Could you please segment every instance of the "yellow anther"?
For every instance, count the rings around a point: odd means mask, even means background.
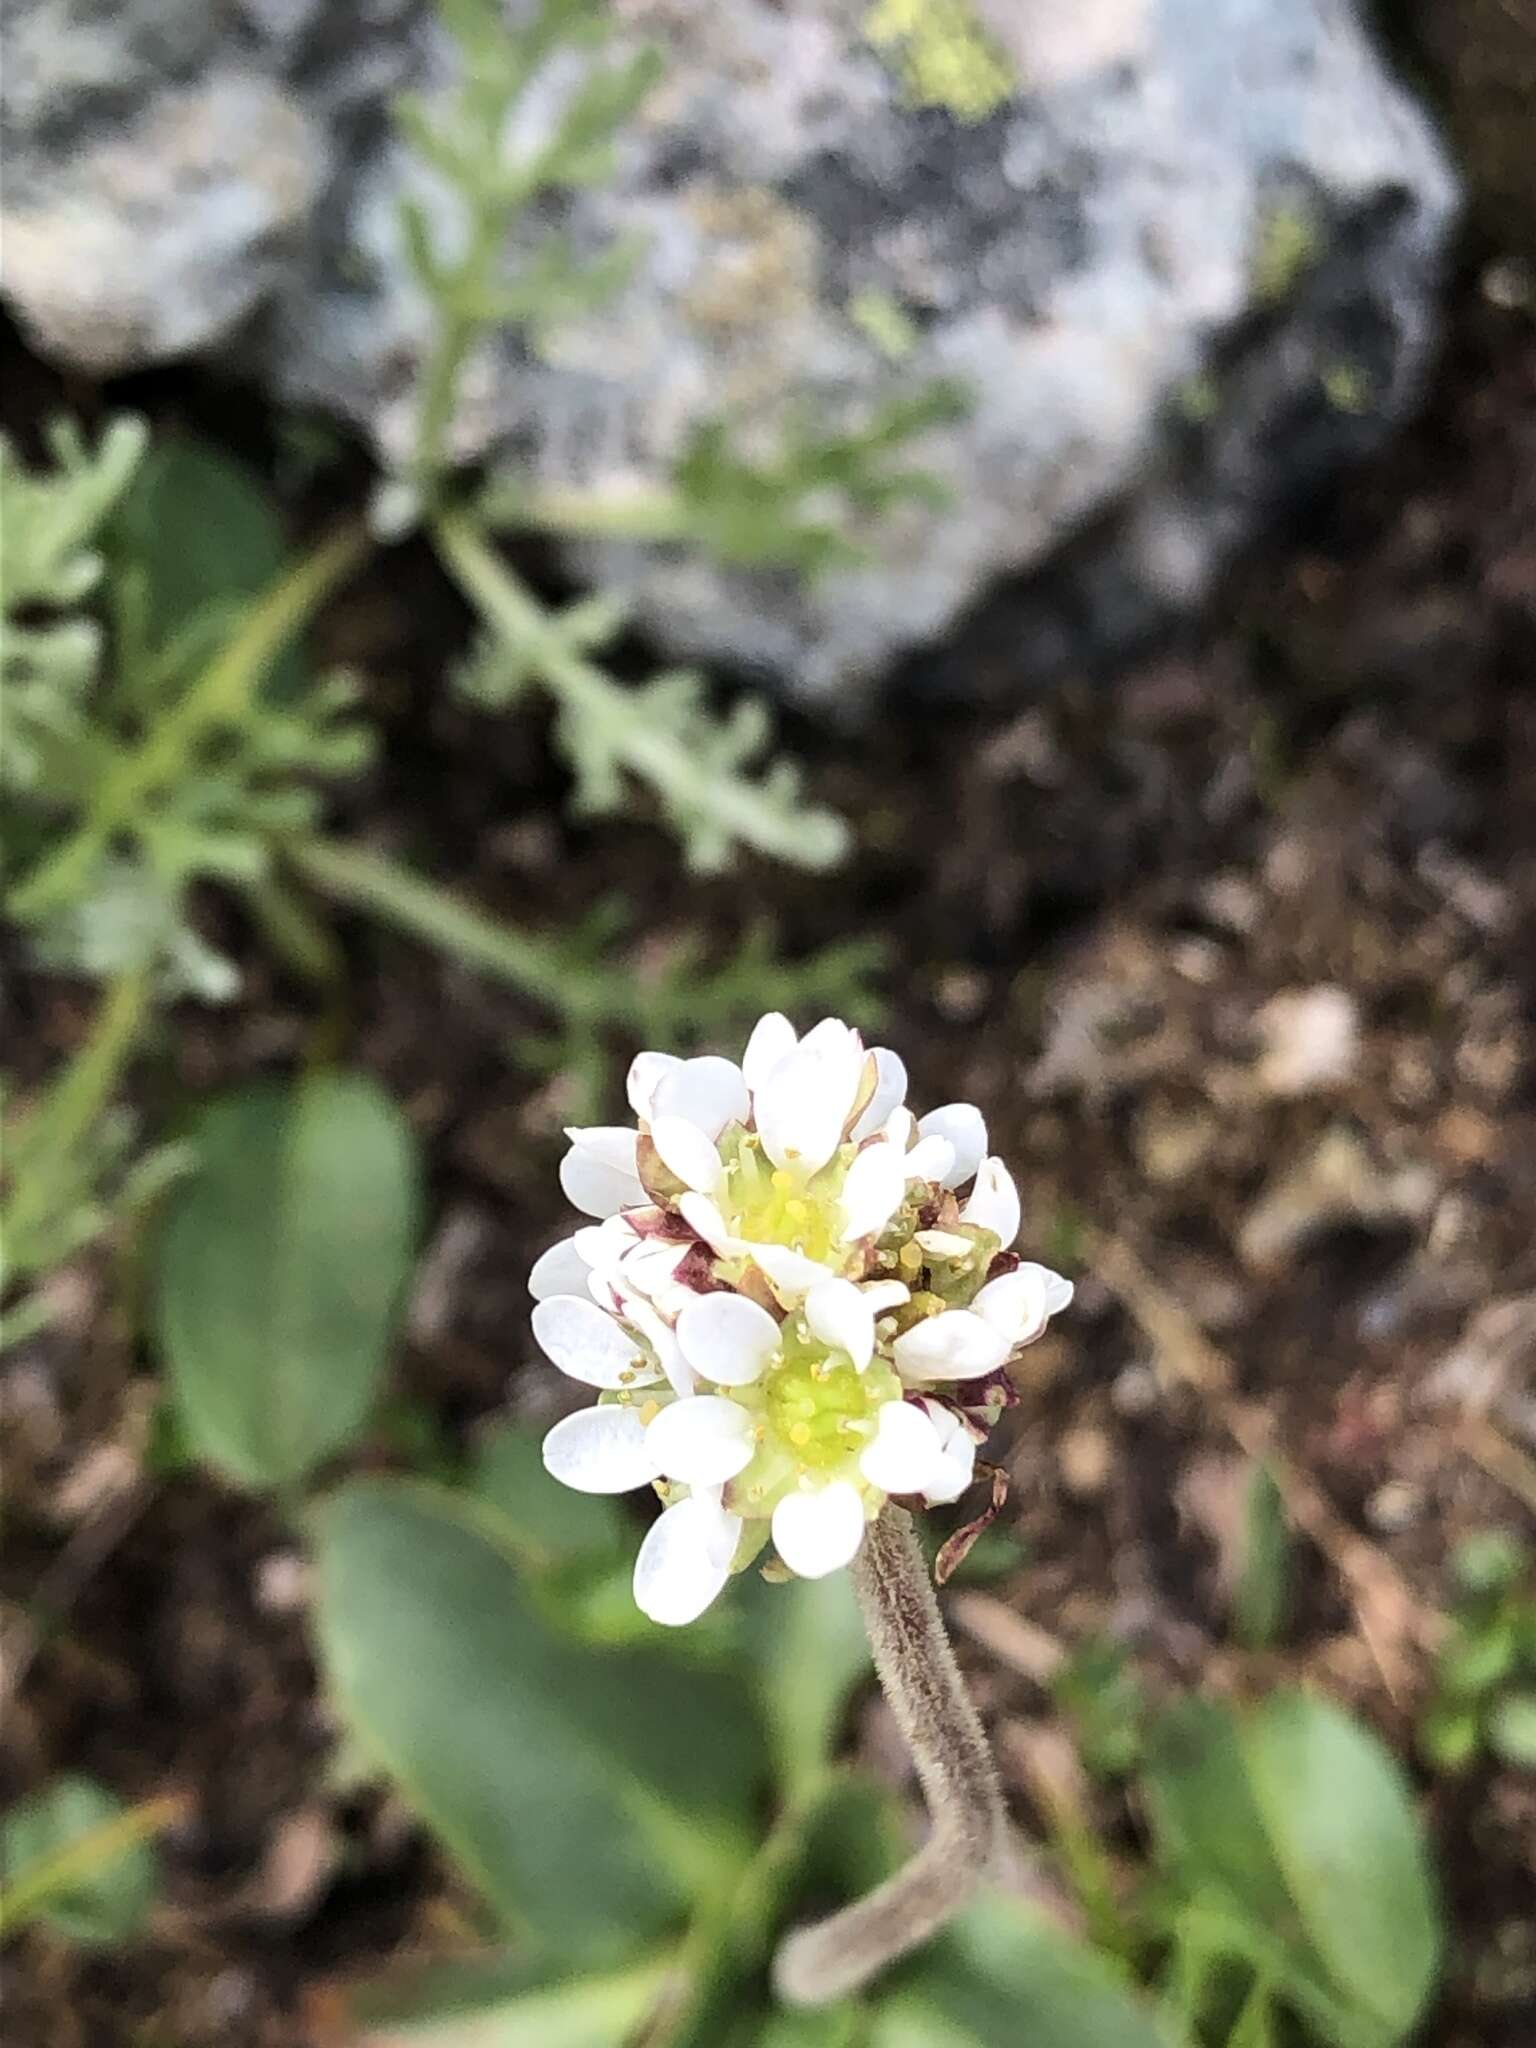
[[[773,1188],[782,1193],[793,1187],[794,1183],[794,1178],[788,1171],[781,1167],[774,1170],[770,1177],[770,1183]]]
[[[916,1243],[910,1241],[902,1247],[898,1256],[900,1265],[910,1273],[915,1273],[923,1264],[923,1253]]]
[[[642,1423],[648,1426],[660,1412],[660,1404],[652,1398],[644,1403],[639,1412]]]
[[[804,1446],[811,1441],[812,1432],[807,1422],[802,1421],[794,1424],[790,1429],[788,1433],[790,1441],[797,1446]]]

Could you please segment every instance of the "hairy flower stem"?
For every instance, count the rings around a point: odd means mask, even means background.
[[[788,2003],[804,2007],[829,2003],[858,1989],[879,1971],[936,1933],[962,1908],[998,1858],[1006,1820],[993,1762],[980,1721],[965,1691],[937,1605],[929,1573],[908,1514],[890,1505],[868,1531],[852,1571],[878,1674],[914,1760],[932,1821],[932,1833],[923,1848],[891,1878],[856,1904],[786,1938],[774,1961],[775,1990]]]

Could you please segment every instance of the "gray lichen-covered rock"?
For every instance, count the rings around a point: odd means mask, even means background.
[[[472,367],[455,433],[464,455],[514,456],[545,483],[620,492],[664,480],[694,425],[725,414],[747,446],[772,449],[791,410],[808,405],[830,426],[860,423],[882,398],[942,375],[969,389],[968,417],[928,433],[911,456],[950,488],[948,507],[906,503],[866,535],[872,559],[812,582],[714,565],[691,550],[584,542],[571,553],[579,577],[625,588],[658,644],[757,670],[805,701],[846,697],[917,649],[930,687],[960,692],[988,673],[1017,688],[1065,663],[1096,658],[1197,601],[1218,569],[1282,502],[1366,448],[1409,401],[1426,357],[1454,185],[1430,128],[1381,63],[1345,0],[774,0],[621,0],[624,31],[659,42],[669,58],[663,82],[621,143],[617,179],[561,206],[562,223],[584,242],[639,231],[647,254],[620,298],[537,346],[511,333]],[[393,90],[447,75],[447,46],[417,0],[248,0],[222,11],[193,0],[8,0],[6,288],[25,327],[50,354],[100,371],[198,348],[221,350],[279,397],[345,415],[396,458],[410,441],[413,384],[431,322],[401,254],[397,200],[422,181],[384,117]]]

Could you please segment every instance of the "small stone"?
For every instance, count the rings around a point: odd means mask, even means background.
[[[1200,892],[1200,902],[1205,915],[1214,923],[1235,933],[1249,933],[1257,925],[1262,908],[1262,898],[1259,889],[1246,875],[1234,872],[1213,877]]]
[[[258,1607],[269,1613],[284,1614],[299,1612],[308,1607],[312,1589],[312,1575],[308,1562],[295,1551],[272,1552],[260,1561],[255,1570],[254,1596]]]
[[[1069,1430],[1062,1438],[1058,1447],[1058,1467],[1065,1489],[1076,1498],[1091,1498],[1103,1493],[1113,1466],[1113,1446],[1108,1433],[1095,1425],[1080,1425]]]
[[[1373,1526],[1384,1533],[1396,1533],[1409,1527],[1422,1516],[1424,1504],[1423,1490],[1407,1481],[1393,1480],[1382,1485],[1370,1497],[1366,1505],[1366,1516]]]
[[[952,967],[941,972],[934,991],[935,1004],[945,1018],[953,1022],[963,1023],[974,1021],[985,1008],[989,993],[988,978],[977,970],[966,967]]]
[[[1340,1088],[1355,1077],[1360,1060],[1360,1033],[1358,1009],[1354,998],[1342,987],[1326,984],[1277,994],[1259,1012],[1254,1022],[1264,1047],[1256,1076],[1262,1090],[1273,1097],[1296,1098]]]
[[[1155,1410],[1161,1399],[1161,1387],[1156,1370],[1149,1364],[1141,1362],[1126,1366],[1112,1382],[1110,1398],[1117,1412],[1129,1418],[1144,1416]]]
[[[1203,1107],[1178,1110],[1159,1102],[1148,1103],[1136,1120],[1134,1137],[1137,1159],[1148,1179],[1159,1185],[1174,1186],[1190,1178],[1209,1157],[1220,1131],[1215,1117]]]

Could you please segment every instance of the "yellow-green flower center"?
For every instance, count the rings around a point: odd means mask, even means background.
[[[750,1386],[723,1390],[755,1416],[758,1445],[753,1461],[731,1485],[731,1505],[748,1517],[767,1515],[785,1493],[813,1477],[820,1484],[835,1474],[861,1484],[857,1459],[876,1433],[880,1408],[901,1396],[901,1383],[892,1368],[877,1358],[861,1373],[846,1352],[830,1349],[811,1334],[802,1316],[792,1316],[783,1324],[781,1345],[761,1379]]]
[[[809,1175],[772,1164],[755,1133],[743,1131],[722,1141],[725,1179],[721,1208],[731,1234],[752,1242],[786,1246],[822,1263],[831,1263],[838,1251],[842,1227],[841,1190],[856,1147],[845,1144],[821,1170]]]

